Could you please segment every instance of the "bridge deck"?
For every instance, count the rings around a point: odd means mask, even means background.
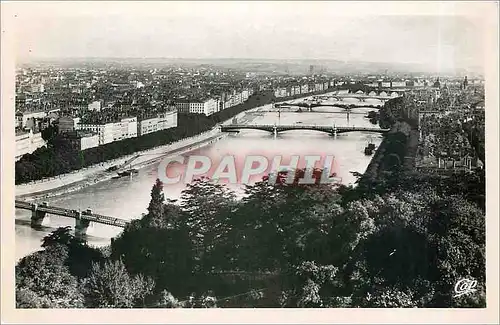
[[[82,210],[81,215],[81,219],[103,224],[124,228],[130,221],[122,219],[93,213],[89,214]],[[50,214],[77,219],[78,219],[80,214],[77,210],[74,210],[52,206],[37,205],[37,211],[45,212]],[[15,207],[21,209],[29,210],[33,211],[35,205],[24,201],[16,200],[15,203]]]
[[[362,127],[332,126],[303,125],[244,125],[234,124],[232,125],[221,126],[221,131],[227,131],[245,129],[249,129],[262,130],[272,132],[275,130],[278,132],[290,130],[316,130],[331,133],[337,132],[338,133],[351,132],[360,131],[373,132],[384,133],[389,131],[389,129]]]

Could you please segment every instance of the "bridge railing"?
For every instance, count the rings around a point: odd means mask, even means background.
[[[278,129],[310,129],[314,128],[323,130],[326,129],[349,130],[353,130],[380,131],[390,130],[389,129],[373,128],[368,127],[348,126],[319,125],[271,125],[267,124],[257,125],[246,125],[232,124],[234,125],[229,125],[222,127],[229,129],[247,128],[251,129],[256,128],[268,128],[272,129],[276,127]]]
[[[73,210],[54,206],[49,206],[41,204],[36,204],[36,210],[38,211],[70,218],[87,220],[94,222],[121,227],[125,227],[129,222],[128,220],[97,214],[86,211]],[[35,209],[35,203],[31,203],[19,200],[15,200],[15,207],[20,209],[33,210]]]

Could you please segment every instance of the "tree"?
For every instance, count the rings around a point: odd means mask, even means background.
[[[439,307],[450,306],[454,301],[452,297],[455,283],[464,277],[471,277],[480,283],[484,284],[486,280],[485,273],[485,214],[476,205],[466,201],[462,197],[454,196],[441,198],[430,203],[430,208],[434,216],[429,221],[428,227],[430,248],[433,259],[434,271],[432,275],[432,280],[436,281],[437,292],[431,306]],[[474,301],[461,300],[465,305],[470,306]],[[480,304],[485,302],[484,296],[474,302]],[[475,305],[476,308],[482,305]]]
[[[181,303],[169,292],[166,290],[162,290],[159,295],[159,298],[155,306],[155,307],[160,308],[177,308],[181,307]]]
[[[42,130],[41,133],[42,138],[49,143],[51,143],[56,137],[58,133],[58,127],[53,125],[50,125],[50,126]]]
[[[69,247],[74,245],[84,243],[80,241],[75,237],[71,233],[71,229],[70,225],[65,227],[60,227],[43,238],[41,247],[49,247],[55,245],[61,245]]]
[[[23,288],[20,289],[16,288],[16,294],[15,292],[16,300],[16,308],[48,308],[52,306],[51,301],[46,297],[40,297],[36,293],[29,289]]]
[[[156,182],[151,191],[151,200],[148,207],[148,215],[149,219],[156,220],[163,218],[164,203],[165,199],[163,192],[163,185],[161,181],[157,178]]]
[[[231,215],[236,205],[235,194],[222,185],[213,183],[206,179],[199,179],[188,185],[181,195],[181,207],[183,211],[183,215],[179,220],[178,226],[182,229],[186,231],[192,243],[193,253],[193,257],[196,262],[197,271],[204,273],[213,269],[216,260],[221,262],[221,258],[213,254],[219,246],[224,245],[227,241]],[[222,261],[227,258],[223,257]]]
[[[127,271],[122,261],[106,261],[102,267],[98,264],[93,264],[91,273],[85,285],[87,305],[93,308],[121,308],[144,307],[145,298],[152,294],[154,283],[152,279],[146,278],[141,275],[131,277]]]
[[[68,227],[60,227],[42,239],[42,247],[49,248],[54,246],[61,245],[68,249],[68,253],[66,258],[64,264],[68,266],[71,274],[78,277],[80,279],[87,277],[90,271],[91,265],[95,262],[100,263],[104,261],[104,256],[98,249],[88,246],[86,242],[74,236],[71,232],[71,227],[67,226]]]
[[[331,265],[319,265],[312,261],[302,263],[294,268],[293,273],[288,279],[288,284],[289,288],[285,291],[288,298],[284,304],[285,306],[302,308],[307,307],[331,307],[330,301],[336,290],[337,284],[337,278],[338,268]]]
[[[16,266],[16,304],[22,308],[76,308],[83,307],[83,296],[81,292],[76,278],[70,274],[68,267],[63,264],[68,254],[67,248],[61,245],[55,245],[47,248],[43,251],[36,252],[23,258]]]

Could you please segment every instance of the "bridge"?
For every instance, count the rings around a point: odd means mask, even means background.
[[[293,106],[304,107],[311,111],[313,107],[327,106],[331,106],[333,103],[324,103],[329,100],[334,99],[338,102],[342,102],[343,100],[348,98],[357,99],[361,102],[366,102],[367,99],[376,99],[381,101],[385,103],[387,101],[399,97],[401,97],[404,92],[397,92],[387,93],[383,91],[378,93],[376,93],[373,91],[367,94],[361,91],[354,93],[335,93],[331,94],[314,96],[312,100],[304,100],[300,102],[291,103],[287,102],[273,104],[277,108],[283,106]]]
[[[286,131],[295,130],[308,130],[324,132],[330,134],[334,136],[341,133],[354,132],[369,132],[384,133],[389,132],[390,129],[386,129],[365,127],[359,127],[351,126],[353,127],[339,126],[341,127],[333,126],[302,125],[245,125],[234,124],[230,125],[225,125],[221,126],[221,132],[233,132],[237,133],[241,130],[247,129],[254,130],[260,130],[270,132],[277,136],[278,133]]]
[[[20,209],[28,210],[32,211],[31,222],[31,227],[36,229],[41,227],[46,214],[56,215],[75,219],[75,237],[83,239],[86,235],[87,230],[91,222],[103,224],[118,227],[125,228],[130,221],[94,213],[89,209],[82,211],[50,206],[45,202],[39,204],[37,203],[31,203],[19,200],[15,200],[15,208]]]
[[[287,108],[280,107],[282,108],[272,110],[272,109],[253,111],[249,111],[245,113],[247,114],[251,114],[272,113],[295,113],[299,114],[303,112],[302,111],[297,109],[289,108],[288,107],[288,110],[282,110]],[[346,109],[345,111],[312,111],[313,113],[324,114],[342,114],[361,115],[365,115],[368,113],[364,112],[353,112],[349,110]]]
[[[348,98],[357,99],[362,102],[364,102],[368,99],[376,99],[384,102],[394,98],[400,97],[400,95],[395,93],[390,94],[386,94],[382,93],[382,95],[378,95],[359,93],[343,93],[339,94],[336,94],[324,95],[319,98],[322,100],[334,99],[338,101],[343,101],[343,100]]]
[[[379,90],[377,91],[373,90],[369,92],[364,92],[360,90],[354,93],[341,93],[337,92],[332,94],[328,94],[315,96],[316,99],[323,100],[334,99],[338,101],[342,101],[347,98],[357,99],[362,102],[366,101],[366,99],[377,99],[384,102],[394,98],[401,97],[405,92],[405,90],[387,89],[385,90]]]

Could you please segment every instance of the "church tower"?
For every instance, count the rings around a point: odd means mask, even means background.
[[[439,79],[439,76],[433,86],[435,88],[440,88],[441,86]]]

